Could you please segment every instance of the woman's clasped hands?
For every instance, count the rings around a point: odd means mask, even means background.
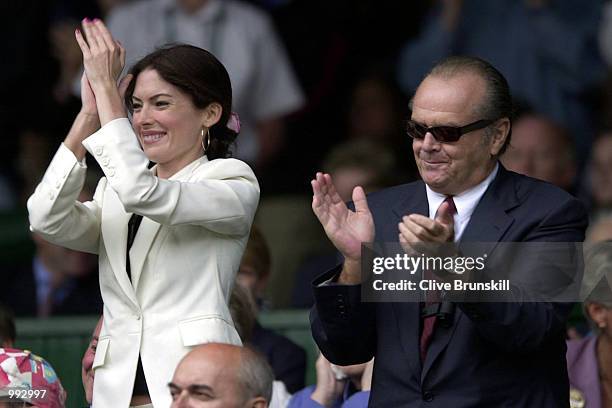
[[[101,87],[116,86],[118,78],[122,71],[125,63],[125,50],[118,41],[112,38],[110,33],[102,21],[98,19],[90,20],[85,18],[82,22],[83,31],[76,29],[76,38],[83,54],[83,61],[86,74],[90,84],[95,91]]]
[[[113,119],[126,116],[122,100],[122,96],[130,80],[129,75],[124,78],[118,87],[117,83],[125,64],[126,51],[119,42],[114,39],[103,22],[98,19],[91,20],[86,18],[82,22],[83,31],[76,29],[75,36],[83,55],[84,74],[81,85],[83,108],[91,114],[93,109],[92,98],[95,102],[100,119],[102,125]]]

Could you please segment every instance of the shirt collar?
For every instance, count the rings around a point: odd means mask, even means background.
[[[495,167],[487,177],[481,182],[475,186],[453,197],[454,204],[457,210],[456,219],[461,219],[470,218],[475,208],[490,184],[498,173],[499,165],[497,162]],[[429,217],[434,218],[439,207],[446,198],[446,195],[435,192],[426,184],[426,190],[429,207]]]

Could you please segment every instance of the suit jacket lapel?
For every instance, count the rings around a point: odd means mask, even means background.
[[[130,250],[130,255],[132,282],[135,291],[137,290],[142,271],[146,258],[161,226],[162,225],[146,217],[143,217],[142,221]]]
[[[441,353],[447,346],[451,339],[463,315],[463,314],[455,312],[453,324],[448,327],[441,327],[437,321],[433,337],[427,352],[421,373],[421,383],[422,383],[434,362]]]
[[[489,187],[481,199],[474,211],[461,239],[459,246],[464,242],[475,242],[482,243],[483,247],[479,245],[479,250],[483,250],[490,254],[512,224],[515,220],[506,212],[520,204],[516,194],[516,187],[514,181],[509,175],[507,170],[500,164],[498,174]]]
[[[391,309],[395,315],[394,319],[397,324],[397,328],[399,333],[401,347],[407,356],[419,354],[419,337],[420,311],[419,304],[414,302],[400,302],[391,304]],[[390,242],[397,242],[399,233],[397,225],[403,216],[414,213],[429,216],[429,207],[424,182],[418,181],[414,188],[407,189],[402,194],[406,197],[391,209],[397,218],[389,222],[385,223],[389,228],[382,237],[381,241]],[[413,366],[410,372],[420,372],[421,369],[419,359],[408,359]]]
[[[103,207],[101,225],[102,235],[108,259],[113,272],[121,288],[127,297],[138,307],[134,289],[127,275],[126,266],[127,225],[131,214],[125,212],[124,208],[116,194],[111,188],[107,187],[104,200]]]
[[[475,242],[479,243],[477,247],[479,252],[476,256],[486,253],[490,254],[495,248],[498,242],[502,240],[505,233],[515,220],[506,212],[520,204],[516,194],[516,187],[513,180],[509,175],[507,170],[500,164],[497,176],[493,181],[477,205],[463,234],[459,243],[459,248],[463,250],[461,243]],[[437,327],[423,366],[422,375],[422,381],[432,365],[449,343],[462,316],[461,312],[455,314],[454,324],[448,328]]]

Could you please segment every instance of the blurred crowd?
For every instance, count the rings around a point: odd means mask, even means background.
[[[242,338],[261,354],[246,355],[221,347],[213,353],[234,353],[238,362],[266,360],[275,378],[274,394],[287,404],[289,394],[298,392],[291,403],[299,407],[304,395],[324,406],[339,406],[353,394],[369,388],[367,366],[336,375],[323,357],[317,363],[317,385],[303,392],[306,354],[293,342],[261,326],[257,319],[258,311],[279,308],[307,308],[312,305],[311,280],[337,262],[310,210],[310,180],[318,169],[331,173],[343,199],[349,201],[353,187],[360,184],[368,192],[418,178],[404,124],[409,115],[409,101],[418,83],[437,60],[456,54],[479,56],[496,66],[508,80],[517,105],[510,145],[500,161],[508,169],[553,183],[582,199],[592,215],[587,239],[591,242],[612,240],[612,1],[550,0],[434,0],[419,2],[356,0],[69,0],[23,0],[1,4],[6,47],[0,72],[4,96],[0,101],[0,128],[6,137],[0,153],[0,214],[9,238],[0,241],[0,266],[4,283],[0,288],[0,300],[18,317],[43,317],[61,315],[100,315],[101,307],[95,257],[51,245],[27,231],[25,204],[80,107],[78,82],[82,71],[81,53],[73,35],[83,17],[104,19],[115,36],[127,50],[128,64],[166,42],[188,42],[210,50],[226,65],[233,84],[233,104],[243,123],[233,154],[251,164],[260,181],[262,201],[238,277],[238,294],[233,295],[234,318]],[[28,358],[47,365],[35,355],[10,353],[15,335],[2,320],[0,361],[6,353],[18,362]],[[90,199],[101,174],[89,160],[89,176],[80,200]],[[192,380],[178,374],[171,392],[179,392]],[[587,305],[585,310],[591,321],[601,310]],[[83,358],[84,383],[92,364]],[[206,359],[211,350],[202,350],[195,358]],[[59,399],[65,398],[60,384],[54,387]],[[594,302],[608,311],[608,299]],[[253,396],[271,400],[265,390]],[[180,364],[189,369],[189,359]]]

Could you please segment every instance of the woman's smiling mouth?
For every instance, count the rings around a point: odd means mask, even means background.
[[[166,134],[165,132],[144,132],[143,131],[142,136],[143,143],[148,144],[153,144],[157,142],[163,138]]]

